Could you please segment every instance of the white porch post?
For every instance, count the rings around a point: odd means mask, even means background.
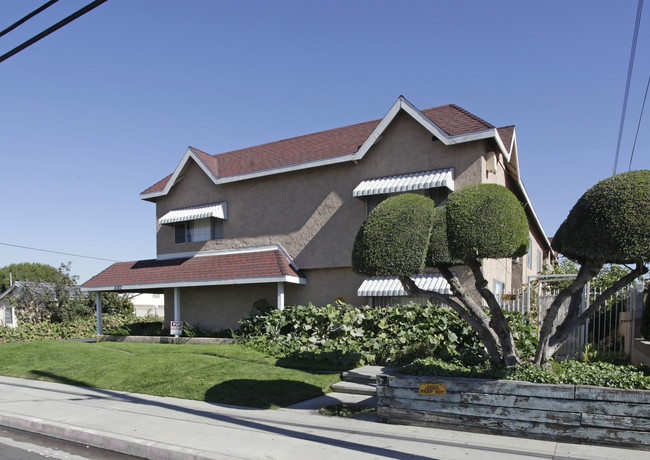
[[[180,288],[176,287],[174,289],[174,321],[180,321]]]
[[[277,285],[277,308],[280,310],[284,310],[285,305],[284,304],[284,283],[282,282],[278,282]]]
[[[97,335],[102,335],[102,309],[101,292],[96,292],[96,312],[97,324],[96,322]]]

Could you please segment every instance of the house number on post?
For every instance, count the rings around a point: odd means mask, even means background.
[[[442,396],[446,396],[447,392],[446,391],[446,384],[419,383],[419,394],[424,395]]]

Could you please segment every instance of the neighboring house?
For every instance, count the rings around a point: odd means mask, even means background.
[[[141,317],[153,315],[154,316],[164,316],[164,295],[161,293],[138,293],[129,297],[134,307],[134,312],[136,316]]]
[[[0,294],[0,325],[12,327],[16,327],[18,323],[17,316],[17,310],[20,308],[19,303],[28,291],[38,296],[47,293],[54,293],[55,287],[54,283],[24,281],[17,281],[12,284],[10,288]],[[70,296],[81,295],[79,287],[71,285],[68,289]],[[44,305],[36,305],[39,307],[44,307]]]
[[[165,320],[183,320],[205,329],[237,327],[238,320],[247,315],[256,301],[264,298],[279,308],[293,304],[325,305],[339,298],[353,304],[379,304],[408,301],[397,279],[366,279],[351,271],[351,251],[356,233],[370,210],[388,196],[405,192],[420,193],[441,204],[452,191],[474,183],[497,183],[507,186],[524,204],[530,225],[531,251],[520,260],[485,260],[485,274],[495,292],[507,292],[522,285],[552,257],[551,247],[522,184],[519,169],[515,126],[497,128],[454,104],[419,110],[401,96],[382,119],[361,123],[215,155],[189,147],[172,173],[141,193],[141,199],[156,203],[157,258],[114,264],[81,286],[87,292],[107,291],[165,293]],[[439,274],[428,273],[418,277],[417,282],[445,293],[450,288]],[[472,275],[460,266],[456,272],[464,283],[473,287]]]

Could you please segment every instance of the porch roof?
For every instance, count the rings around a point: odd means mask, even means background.
[[[305,279],[300,276],[288,258],[278,249],[264,250],[227,252],[207,255],[197,254],[190,257],[184,257],[164,259],[154,259],[115,263],[82,285],[81,290],[86,292],[99,291],[144,291],[163,288],[270,283],[285,282],[305,285]]]

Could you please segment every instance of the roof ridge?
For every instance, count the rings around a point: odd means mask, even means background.
[[[455,104],[448,104],[448,106],[457,110],[479,122],[483,124],[489,129],[495,128],[495,126],[474,114],[463,108]]]

